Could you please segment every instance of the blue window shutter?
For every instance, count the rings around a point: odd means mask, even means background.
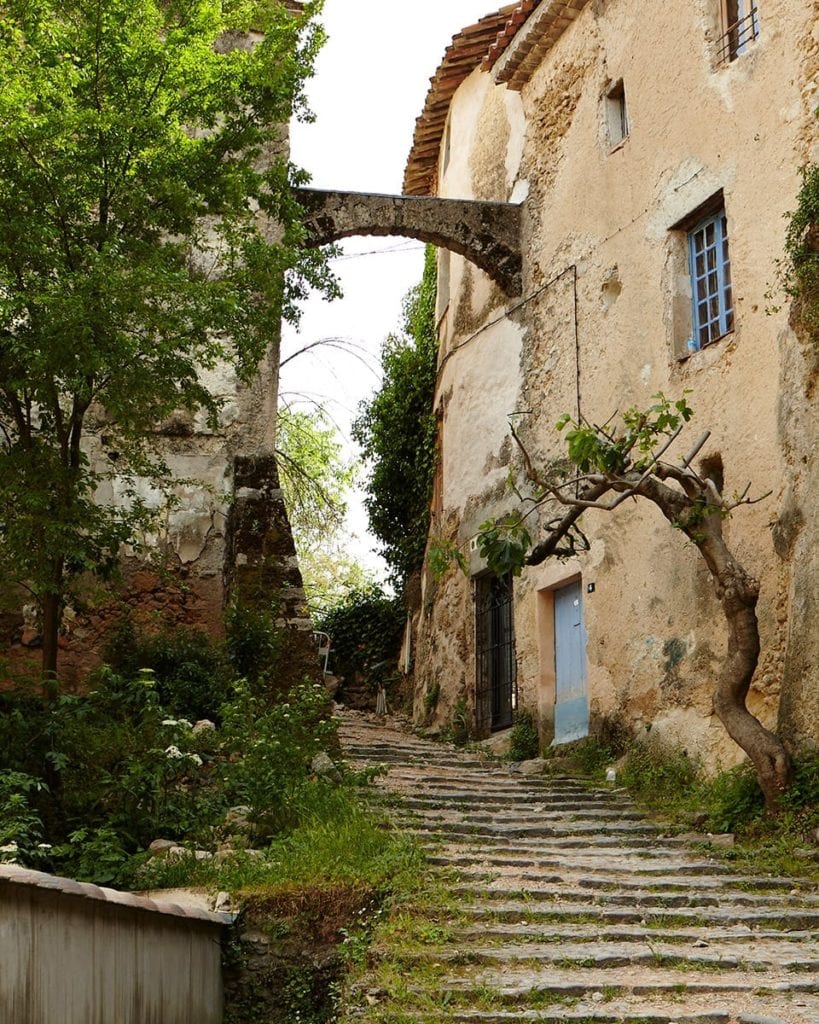
[[[692,340],[688,348],[695,350],[710,344],[733,330],[734,320],[731,274],[728,247],[727,219],[723,209],[696,225],[688,234],[689,265],[692,293]]]

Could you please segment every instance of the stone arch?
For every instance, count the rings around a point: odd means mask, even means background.
[[[306,189],[299,189],[296,197],[304,209],[308,245],[317,246],[355,235],[398,235],[417,239],[460,254],[484,271],[511,296],[521,295],[521,249],[520,242],[521,206],[507,203],[443,199],[435,197],[399,196]]]

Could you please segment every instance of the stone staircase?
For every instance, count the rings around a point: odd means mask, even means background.
[[[635,810],[623,790],[590,786],[569,778],[527,777],[498,762],[418,738],[352,713],[342,719],[341,736],[348,758],[362,765],[383,764],[389,771],[376,782],[396,824],[422,842],[433,868],[428,888],[377,927],[366,971],[349,986],[343,1020],[352,1024],[430,1024],[443,1021],[484,1024],[524,1021],[587,1024],[819,1024],[819,895],[792,879],[740,875],[680,837],[667,836]]]

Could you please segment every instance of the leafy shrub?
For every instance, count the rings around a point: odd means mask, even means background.
[[[636,744],[630,750],[619,780],[637,796],[650,805],[675,806],[692,791],[698,782],[698,767],[683,751],[664,746],[658,742],[652,741]]]
[[[460,697],[454,704],[451,719],[450,730],[452,742],[460,747],[469,741],[472,732],[471,725],[471,717],[465,697]]]
[[[43,856],[40,840],[46,839],[53,848],[48,856],[52,868],[81,872],[73,857],[81,842],[70,837],[83,829],[88,836],[105,826],[113,830],[130,853],[157,836],[158,830],[173,823],[176,829],[190,823],[191,815],[182,813],[190,798],[179,786],[196,762],[169,758],[166,750],[178,737],[163,724],[163,714],[150,673],[144,673],[128,684],[109,670],[98,677],[99,689],[83,697],[63,696],[50,703],[27,703],[25,716],[17,709],[7,709],[0,719],[0,767],[7,779],[28,772],[26,792],[31,818],[37,821],[36,829],[23,841],[17,838],[20,859],[27,864]],[[85,871],[81,877],[108,882],[112,876],[90,876]],[[16,804],[19,809],[21,795],[18,791]]]
[[[31,800],[31,794],[42,790],[45,786],[42,781],[23,772],[0,769],[0,862],[6,859],[16,859],[18,852],[33,859],[42,854],[43,823]]]
[[[151,669],[155,675],[158,696],[161,704],[168,710],[194,719],[207,718],[216,720],[221,707],[230,696],[230,679],[226,668],[224,651],[202,630],[181,628],[154,636],[139,637],[128,619],[120,624],[105,649],[105,660],[125,679],[134,678],[140,669]]]
[[[441,689],[440,681],[435,678],[428,686],[424,696],[424,706],[426,718],[428,721],[435,712],[440,697]]]
[[[232,605],[226,612],[226,640],[225,645],[228,662],[235,676],[245,680],[254,686],[260,682],[274,679],[282,652],[282,636],[275,626],[273,609],[261,611],[241,605]]]
[[[756,773],[751,763],[745,763],[722,773],[702,786],[702,802],[707,808],[709,829],[716,832],[735,832],[739,828],[759,819],[764,812],[764,798],[758,783]]]
[[[381,542],[383,554],[392,572],[392,579],[399,588],[412,572],[422,565],[430,520],[430,501],[437,459],[437,426],[433,406],[435,388],[438,344],[435,324],[436,259],[434,247],[428,246],[422,282],[405,297],[402,335],[390,335],[381,350],[382,384],[377,394],[363,405],[351,431],[371,469],[365,484],[367,495],[365,500],[371,532]]]
[[[794,758],[793,775],[793,781],[790,788],[784,796],[782,802],[784,807],[791,812],[805,812],[810,815],[813,821],[819,818],[819,753],[810,751]]]
[[[272,704],[253,694],[248,684],[237,683],[234,700],[223,708],[222,755],[217,767],[220,789],[230,803],[250,806],[256,834],[268,837],[297,821],[297,794],[306,777],[312,758],[331,744],[336,734],[337,724],[328,713],[327,693],[323,685],[306,682],[295,687],[283,701]]]
[[[395,671],[401,638],[405,623],[405,609],[400,599],[388,596],[381,587],[374,585],[363,590],[351,593],[337,606],[328,613],[318,625],[319,629],[329,634],[332,642],[331,655],[331,667],[336,674],[351,681],[358,673],[369,679],[377,673],[383,678]]]
[[[251,684],[226,677],[231,699],[222,708],[223,728],[194,736],[190,720],[168,710],[161,701],[162,687],[152,670],[143,668],[132,678],[104,667],[93,679],[94,690],[82,696],[64,695],[50,702],[23,699],[18,707],[12,695],[0,700],[0,842],[17,860],[91,881],[128,883],[134,872],[134,856],[157,837],[212,847],[229,806],[247,804],[258,835],[270,836],[298,820],[297,793],[307,782],[311,758],[334,741],[335,723],[329,718],[326,691],[319,685],[303,684],[277,701],[255,694]]]
[[[596,736],[592,736],[577,742],[571,750],[569,756],[572,762],[582,774],[594,777],[602,777],[605,771],[618,756],[611,746]]]
[[[517,711],[512,729],[510,740],[509,757],[514,761],[521,761],[530,760],[538,756],[540,744],[539,735],[535,718],[530,711],[523,709]]]

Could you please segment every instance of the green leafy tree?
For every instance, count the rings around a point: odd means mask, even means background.
[[[279,410],[277,425],[277,457],[281,481],[309,603],[313,611],[320,613],[340,602],[349,591],[362,589],[372,582],[370,573],[346,551],[349,537],[345,529],[348,493],[356,478],[356,466],[344,459],[338,433],[321,408],[311,412],[284,407]]]
[[[372,400],[362,405],[361,412],[353,427],[353,435],[370,467],[365,500],[371,530],[379,541],[395,582],[400,584],[422,564],[430,518],[430,503],[436,463],[436,423],[433,408],[436,373],[437,340],[435,326],[436,268],[434,248],[428,247],[422,282],[410,291],[405,299],[402,335],[389,335],[382,349],[383,382]]]
[[[42,608],[45,674],[56,672],[58,626],[67,587],[83,571],[101,572],[115,563],[120,543],[132,540],[148,513],[135,497],[116,508],[97,505],[94,496],[104,478],[116,475],[124,488],[139,475],[161,486],[168,474],[150,444],[156,424],[176,410],[204,411],[213,422],[220,410],[201,373],[227,360],[247,382],[278,330],[280,313],[293,320],[296,302],[309,285],[334,290],[323,256],[299,247],[303,234],[290,186],[305,181],[280,154],[282,128],[292,115],[307,117],[302,89],[323,36],[313,19],[320,4],[307,2],[302,13],[274,0],[62,0],[9,0],[0,11],[0,577],[27,587]],[[116,465],[106,469],[87,455],[90,424],[103,428]]]
[[[750,484],[741,494],[725,495],[719,474],[694,469],[693,462],[710,435],[706,431],[683,457],[668,455],[694,413],[684,398],[672,402],[660,393],[650,409],[628,409],[617,423],[609,422],[600,426],[564,415],[557,424],[558,431],[565,431],[566,455],[537,466],[513,427],[512,432],[520,450],[524,482],[516,488],[520,507],[497,522],[484,523],[479,536],[479,550],[495,573],[519,572],[524,565],[537,565],[550,557],[570,557],[589,546],[579,524],[583,514],[590,509],[612,512],[629,499],[643,499],[655,505],[672,526],[688,538],[707,564],[727,626],[727,651],[714,688],[714,709],[732,739],[747,753],[755,767],[768,810],[776,811],[791,780],[791,761],[780,739],[762,725],[746,707],[746,699],[759,658],[760,642],[756,608],[760,588],[758,580],[740,564],[724,537],[723,523],[734,509],[761,499],[749,499]],[[545,535],[533,546],[527,523],[536,514],[541,517]]]

